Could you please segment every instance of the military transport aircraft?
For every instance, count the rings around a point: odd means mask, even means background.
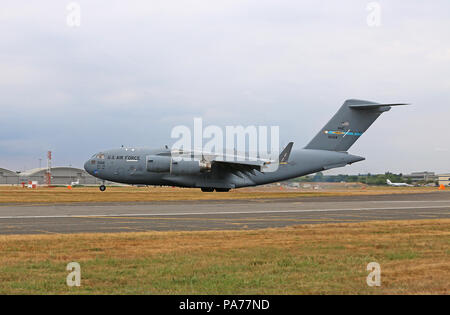
[[[289,143],[275,161],[261,159],[251,160],[236,157],[230,161],[214,155],[204,154],[199,155],[190,154],[191,159],[181,159],[177,156],[167,146],[163,149],[125,148],[106,150],[93,155],[84,165],[85,170],[90,174],[103,180],[103,184],[99,187],[102,192],[106,189],[104,181],[108,180],[114,182],[137,185],[160,185],[184,187],[196,187],[205,192],[226,192],[234,188],[261,185],[281,181],[351,164],[366,159],[346,152],[382,113],[390,110],[391,106],[404,105],[408,104],[383,104],[367,101],[351,99],[346,101],[332,118],[304,148],[291,151],[293,143]],[[271,163],[279,164],[275,171],[267,171]]]

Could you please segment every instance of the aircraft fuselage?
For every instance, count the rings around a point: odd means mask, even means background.
[[[193,174],[174,174],[171,169],[166,172],[153,172],[148,170],[149,156],[163,156],[171,158],[170,150],[135,148],[137,149],[121,148],[119,149],[106,150],[96,154],[85,163],[85,168],[88,173],[100,179],[120,183],[138,185],[156,185],[188,187],[228,189],[260,185],[281,181],[333,168],[340,167],[360,161],[365,158],[341,152],[305,149],[293,150],[290,155],[288,162],[279,164],[278,169],[270,172],[229,170],[213,164],[210,170]]]

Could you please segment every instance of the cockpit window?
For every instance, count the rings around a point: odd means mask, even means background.
[[[96,155],[96,158],[99,159],[105,159],[105,155],[102,153],[100,153]]]

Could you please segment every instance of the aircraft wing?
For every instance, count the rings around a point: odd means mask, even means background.
[[[227,170],[234,174],[238,175],[240,173],[246,174],[250,173],[254,175],[255,171],[264,172],[264,169],[268,170],[272,165],[277,163],[282,164],[288,164],[289,157],[293,146],[293,142],[290,142],[279,155],[278,160],[274,160],[257,158],[253,160],[250,160],[245,157],[245,154],[241,155],[233,154],[235,155],[220,155],[216,153],[192,150],[193,151],[185,151],[179,150],[173,151],[172,155],[185,156],[193,158],[196,154],[201,160],[211,164],[211,166],[216,166]]]
[[[273,163],[287,164],[289,159],[290,154],[293,146],[293,142],[290,142],[279,155],[278,161],[259,159],[253,161],[249,160],[244,160],[228,161],[221,159],[214,159],[210,162],[224,168],[228,168],[232,171],[249,172],[253,173],[254,170],[261,172],[263,172],[264,167],[268,167],[266,166]]]
[[[248,172],[252,172],[252,174],[254,170],[261,172],[266,162],[262,161],[251,161],[247,160],[241,161],[230,161],[214,160],[210,162],[212,165],[216,165],[220,167],[229,169],[232,173],[233,171]]]

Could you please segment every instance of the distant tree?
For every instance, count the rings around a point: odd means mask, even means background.
[[[315,182],[322,182],[323,180],[324,175],[323,174],[322,172],[317,172],[314,177],[313,180]]]
[[[301,176],[303,177],[299,177],[295,179],[294,180],[294,181],[299,182],[309,182],[311,181],[311,177],[309,176]]]
[[[347,182],[357,182],[358,180],[358,176],[352,175],[354,176],[348,176],[346,179]]]

